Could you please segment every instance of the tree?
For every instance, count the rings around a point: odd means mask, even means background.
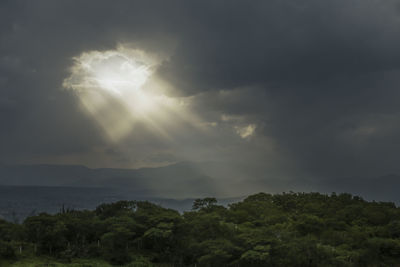
[[[215,206],[217,202],[216,198],[208,197],[207,198],[199,199],[194,200],[192,207],[192,211],[193,210],[210,209],[211,207]]]

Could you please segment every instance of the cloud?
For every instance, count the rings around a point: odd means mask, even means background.
[[[394,0],[337,1],[325,3],[315,0],[289,1],[206,1],[120,1],[113,3],[106,1],[71,2],[67,1],[2,1],[0,11],[0,125],[0,161],[12,162],[31,161],[38,159],[81,163],[94,166],[142,166],[182,160],[220,160],[228,162],[244,162],[238,180],[244,183],[253,177],[267,188],[275,180],[288,181],[297,177],[309,177],[309,184],[319,181],[335,181],[336,177],[375,175],[400,172],[397,161],[399,150],[399,128],[400,37],[399,3]],[[191,121],[183,119],[177,124],[166,127],[168,134],[174,136],[174,142],[164,142],[139,125],[142,130],[127,136],[117,145],[104,136],[102,127],[87,113],[82,113],[77,95],[62,88],[63,81],[71,75],[69,67],[74,64],[73,58],[91,51],[102,52],[116,50],[119,44],[127,44],[131,48],[162,58],[153,73],[169,87],[163,93],[186,107],[174,117],[190,114]]]
[[[238,135],[244,139],[249,138],[253,135],[256,128],[256,125],[254,124],[250,124],[244,127],[235,126],[235,129]]]

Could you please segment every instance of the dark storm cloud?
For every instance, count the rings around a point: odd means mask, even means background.
[[[285,85],[295,85],[302,88],[337,77],[361,75],[369,72],[395,69],[399,61],[397,50],[399,38],[396,33],[399,25],[395,3],[374,1],[333,1],[329,3],[321,3],[317,1],[273,1],[263,2],[253,1],[252,3],[234,2],[229,5],[213,5],[203,2],[191,8],[190,18],[197,22],[199,30],[193,29],[181,44],[179,53],[175,54],[172,63],[165,66],[165,73],[181,77],[180,83],[188,83],[186,87],[193,88],[193,83],[203,90],[213,88],[227,88],[268,83],[280,88]]]
[[[0,160],[12,162],[36,156],[49,158],[67,153],[89,153],[99,146],[106,151],[114,151],[116,147],[109,147],[98,133],[98,127],[80,112],[74,96],[60,87],[67,76],[72,57],[84,51],[113,49],[119,43],[127,43],[149,52],[165,54],[169,57],[158,70],[158,74],[176,87],[176,95],[193,97],[192,108],[208,121],[218,123],[216,128],[254,124],[256,137],[230,151],[235,154],[239,148],[248,152],[254,150],[254,142],[264,142],[267,137],[276,147],[278,161],[258,151],[250,160],[254,163],[270,162],[268,168],[276,163],[294,176],[302,174],[312,177],[331,178],[349,176],[378,175],[400,172],[397,161],[400,150],[400,110],[399,106],[400,54],[400,6],[398,1],[369,0],[363,1],[347,1],[343,0],[324,2],[313,0],[293,1],[274,1],[89,1],[3,1],[0,5],[0,124]],[[160,144],[161,154],[173,158],[171,151]],[[232,118],[223,120],[222,115]],[[211,146],[211,141],[203,141]],[[156,154],[148,157],[158,158]]]

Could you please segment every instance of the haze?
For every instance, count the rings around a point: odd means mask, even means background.
[[[200,195],[240,196],[261,191],[271,192],[294,191],[340,191],[361,194],[367,198],[386,198],[398,202],[394,189],[399,184],[400,120],[400,3],[394,0],[339,0],[324,2],[315,0],[241,1],[38,1],[0,1],[0,161],[5,165],[81,165],[91,168],[122,168],[127,169],[152,168],[192,164],[198,178],[189,192]],[[184,196],[191,184],[182,182],[183,176],[176,180],[168,173],[174,196]],[[208,189],[200,186],[202,177],[213,184]],[[159,195],[172,195],[157,188]],[[93,187],[101,183],[93,179]],[[81,184],[87,186],[83,176]]]

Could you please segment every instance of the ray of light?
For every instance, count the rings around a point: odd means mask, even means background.
[[[117,142],[122,140],[128,136],[135,133],[136,128],[140,125],[145,125],[152,135],[169,142],[174,142],[174,136],[188,126],[200,129],[200,119],[189,112],[182,98],[176,98],[170,97],[165,94],[166,83],[155,76],[154,72],[160,62],[141,51],[128,49],[120,47],[115,50],[107,51],[91,51],[83,53],[74,59],[75,64],[71,67],[71,74],[63,83],[64,87],[74,90],[83,107],[97,122],[112,141]]]

